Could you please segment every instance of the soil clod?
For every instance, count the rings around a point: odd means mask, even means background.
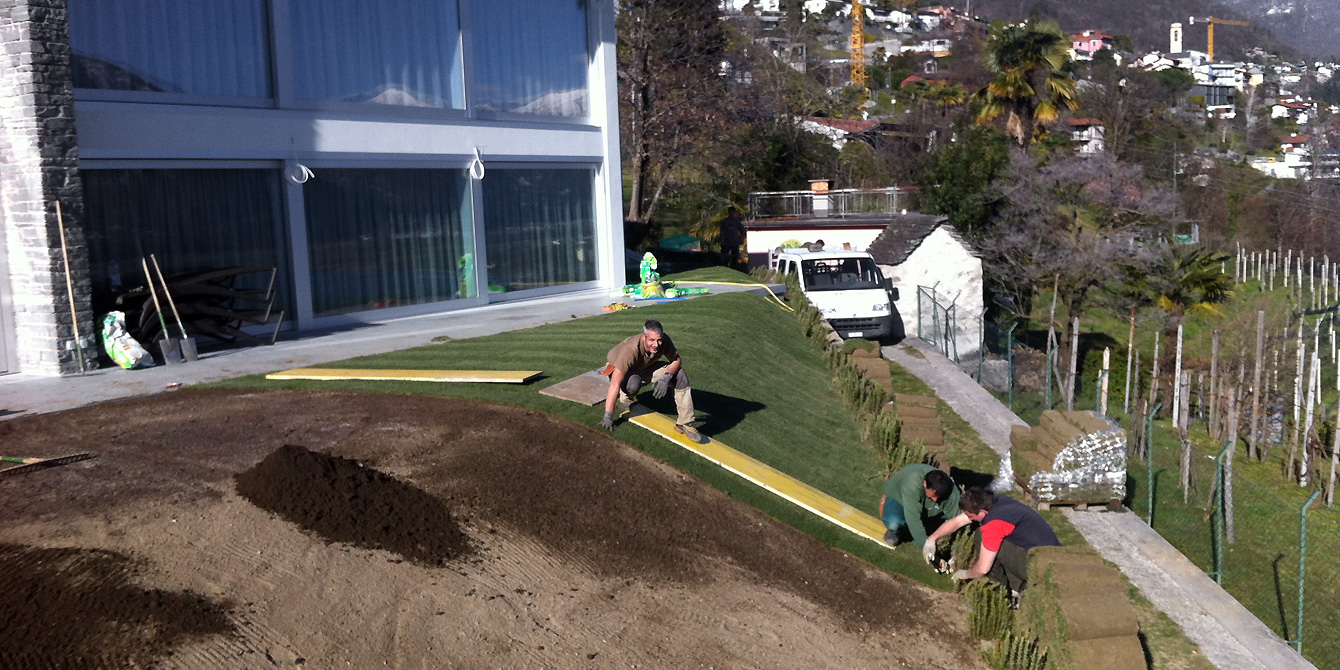
[[[354,460],[318,453],[297,445],[283,445],[253,468],[235,476],[238,493],[254,504],[330,541],[393,552],[419,565],[437,566],[469,553],[472,547],[446,503],[422,490]]]

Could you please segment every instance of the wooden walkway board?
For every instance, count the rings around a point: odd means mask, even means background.
[[[541,394],[575,402],[585,405],[593,405],[605,401],[610,383],[609,378],[600,374],[603,367],[559,382],[539,391]]]
[[[672,442],[701,456],[795,504],[804,508],[853,533],[887,548],[882,539],[886,529],[880,520],[780,471],[741,453],[709,437],[707,444],[697,444],[676,431],[671,417],[656,413],[648,413],[632,417],[630,421]]]
[[[313,380],[336,381],[352,380],[363,381],[398,381],[508,383],[519,384],[524,383],[540,375],[543,371],[479,370],[394,370],[319,368],[297,368],[266,375],[266,379],[279,380]]]

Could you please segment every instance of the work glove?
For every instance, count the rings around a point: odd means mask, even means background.
[[[928,539],[924,544],[922,550],[922,554],[924,559],[928,564],[932,564],[937,551],[937,548],[935,540]]]
[[[612,431],[614,427],[614,415],[612,411],[606,411],[604,414],[602,419],[599,423],[600,427],[608,431]]]
[[[653,385],[653,394],[654,398],[659,399],[663,398],[667,393],[671,380],[671,375],[666,375],[657,380]]]
[[[952,578],[955,582],[966,581],[972,579],[969,575],[969,571],[965,569],[956,571],[952,576]]]

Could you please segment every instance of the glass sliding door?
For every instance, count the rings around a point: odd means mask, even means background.
[[[483,181],[484,223],[489,291],[497,293],[595,281],[597,277],[597,243],[594,207],[594,170],[587,168],[554,168],[532,169],[490,168]]]
[[[464,103],[457,3],[453,0],[290,0],[295,95],[304,100],[355,102],[414,107],[461,109]]]
[[[168,276],[237,267],[277,268],[275,313],[289,308],[287,248],[280,198],[281,175],[278,169],[86,169],[81,172],[85,194],[87,240],[94,310],[98,315],[117,308],[115,297],[147,284],[140,260],[152,252]],[[241,277],[237,288],[266,289],[270,277],[265,272]]]
[[[76,88],[170,93],[243,98],[268,98],[271,94],[268,19],[266,0],[212,0],[206,3],[160,0],[68,0],[68,10],[74,84]]]
[[[586,0],[489,0],[472,2],[472,83],[471,102],[478,111],[568,117],[585,117],[589,115],[588,75],[589,54],[586,19]]]
[[[322,168],[303,187],[310,255],[313,313],[317,317],[474,297],[478,295],[474,280],[472,218],[468,193],[469,185],[465,170],[439,169],[356,169]]]

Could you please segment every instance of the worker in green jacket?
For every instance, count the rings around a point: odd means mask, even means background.
[[[926,528],[928,522],[938,527],[940,522],[960,515],[960,490],[949,475],[930,465],[914,464],[903,467],[885,482],[880,503],[880,515],[887,530],[883,539],[888,546],[897,547],[904,541],[903,528],[920,549],[926,561],[931,563],[935,554],[935,545]]]

